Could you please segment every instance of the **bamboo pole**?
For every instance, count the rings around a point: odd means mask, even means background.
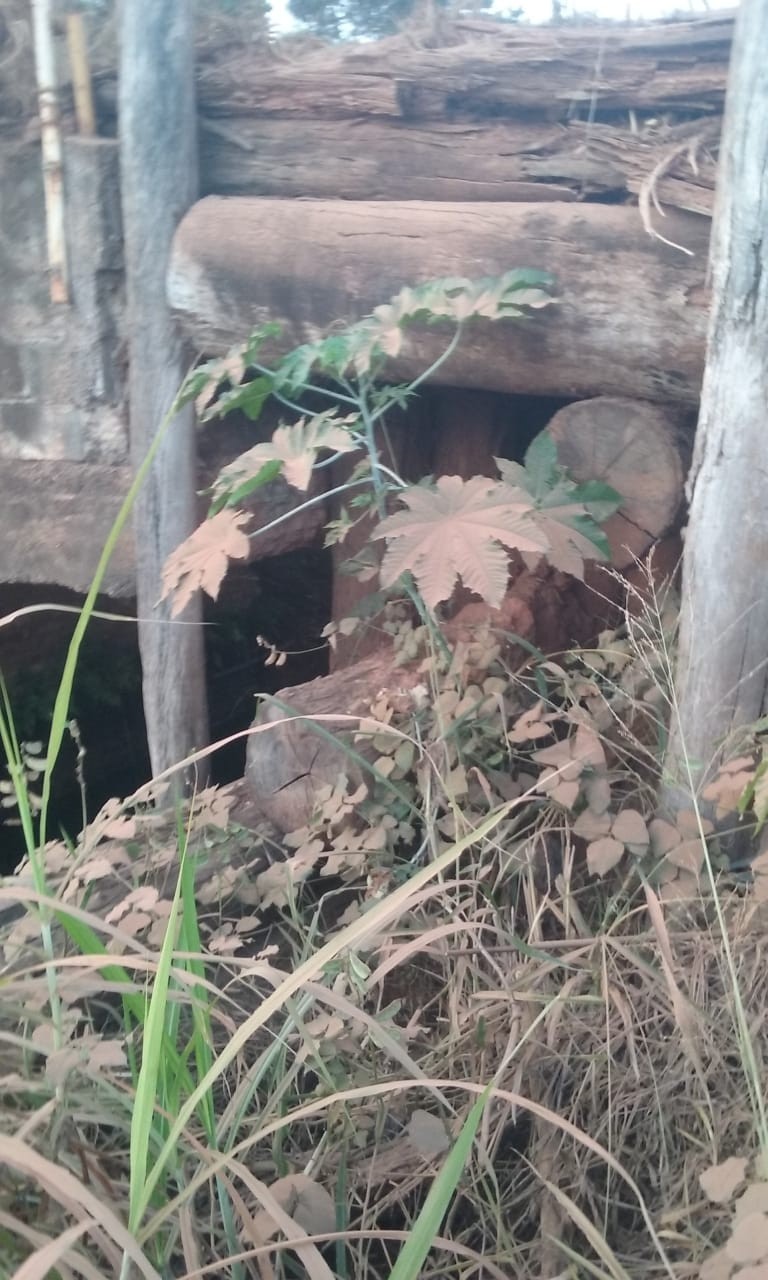
[[[84,15],[78,11],[66,14],[67,40],[78,132],[82,137],[94,137],[96,130],[95,115],[87,41],[87,35]]]
[[[50,295],[51,301],[56,304],[69,303],[69,296],[64,217],[62,146],[52,18],[51,0],[31,0],[35,59],[41,130],[42,157],[46,215],[47,248]]]

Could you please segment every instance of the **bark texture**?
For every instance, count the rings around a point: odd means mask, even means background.
[[[690,787],[686,761],[690,762],[693,781],[700,784],[732,731],[760,717],[768,708],[768,586],[768,506],[766,496],[765,428],[768,399],[768,108],[768,0],[743,0],[737,21],[723,135],[711,264],[714,299],[695,455],[689,483],[691,501],[683,564],[683,596],[677,682],[680,723],[674,723],[669,756],[670,774],[684,793]]]
[[[421,120],[363,117],[355,119],[291,118],[253,115],[225,121],[201,116],[201,173],[203,194],[359,199],[530,202],[592,200],[629,193],[637,194],[652,171],[657,170],[656,194],[661,204],[707,215],[712,213],[720,116],[664,125],[654,122],[636,130],[603,122],[522,118]],[[664,233],[664,221],[656,216],[657,228]]]
[[[174,230],[197,195],[197,139],[193,68],[193,18],[191,0],[153,0],[149,5],[123,0],[120,17],[121,72],[120,77],[121,167],[130,353],[130,431],[132,464],[139,467],[176,395],[189,359],[166,300],[165,281]],[[139,628],[146,720],[153,773],[159,773],[208,741],[200,601],[191,604],[177,624],[170,624],[170,607],[159,603],[162,566],[168,554],[191,532],[196,520],[194,415],[190,406],[177,416],[162,445],[134,510]]]
[[[336,322],[360,318],[403,286],[441,276],[498,274],[514,266],[544,268],[556,277],[559,302],[522,324],[479,322],[469,327],[456,353],[438,372],[446,384],[516,393],[581,398],[599,394],[696,403],[704,362],[707,304],[704,272],[710,223],[692,215],[669,217],[664,232],[695,252],[692,258],[647,236],[634,209],[560,204],[457,204],[268,200],[208,197],[192,209],[177,232],[168,280],[170,303],[198,350],[223,353],[265,320],[283,322],[285,349],[318,336]],[[392,379],[409,379],[425,368],[446,346],[446,333],[423,327],[406,344],[402,358],[392,362]]]

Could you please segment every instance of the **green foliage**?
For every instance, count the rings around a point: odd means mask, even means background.
[[[289,9],[292,15],[307,26],[315,34],[333,40],[392,35],[411,15],[417,6],[418,0],[289,0]],[[493,0],[475,0],[474,4],[461,7],[486,10],[491,8]],[[459,8],[450,0],[436,0],[440,9]]]
[[[273,324],[262,327],[241,347],[191,373],[181,399],[194,399],[204,422],[238,409],[256,422],[270,397],[302,416],[291,424],[280,423],[269,442],[259,443],[226,466],[212,484],[209,518],[217,523],[193,534],[166,563],[163,593],[175,596],[177,612],[193,590],[201,587],[214,597],[229,558],[246,554],[242,505],[258,489],[280,475],[293,487],[307,494],[315,471],[346,452],[364,455],[341,490],[350,497],[328,529],[326,545],[341,544],[358,521],[373,513],[379,521],[371,540],[383,539],[388,543],[379,574],[382,591],[405,592],[421,608],[433,610],[449,600],[459,582],[494,607],[500,605],[508,585],[510,550],[516,550],[533,567],[544,556],[561,570],[582,577],[585,559],[608,559],[610,550],[598,523],[618,508],[620,497],[603,483],[575,484],[558,463],[555,443],[544,433],[529,448],[523,465],[497,459],[501,479],[444,477],[409,487],[380,457],[376,427],[392,409],[400,409],[454,351],[467,325],[481,322],[528,321],[534,312],[554,304],[552,277],[538,269],[516,269],[491,278],[447,277],[404,289],[361,321],[293,350],[272,364],[265,362],[265,347],[280,334]],[[419,325],[452,329],[442,356],[408,384],[387,384],[388,363],[401,355],[409,330]],[[351,568],[362,581],[376,575],[376,552],[370,545]],[[332,401],[331,407],[312,414],[302,413],[302,402],[309,393]],[[408,509],[391,514],[392,499]]]

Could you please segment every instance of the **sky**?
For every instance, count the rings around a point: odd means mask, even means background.
[[[673,13],[699,13],[711,8],[719,7],[717,3],[708,4],[706,0],[566,0],[565,8],[568,12],[579,11],[609,18],[641,20],[667,16]],[[501,10],[522,7],[525,18],[533,22],[546,21],[551,15],[551,0],[499,0],[498,6]],[[279,29],[288,30],[296,25],[288,13],[287,0],[270,0],[272,21]]]

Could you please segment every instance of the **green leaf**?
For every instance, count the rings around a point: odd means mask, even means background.
[[[574,485],[571,495],[571,501],[581,503],[595,521],[602,522],[617,511],[621,505],[623,499],[611,486],[600,480],[592,480],[583,483]]]
[[[215,418],[223,417],[236,410],[242,412],[252,421],[257,421],[266,402],[273,393],[274,387],[272,378],[266,375],[232,388],[221,395],[202,415],[202,421],[209,421]]]
[[[589,515],[576,515],[564,522],[591,542],[600,553],[602,558],[609,560],[611,554],[609,542],[604,532]]]
[[[338,454],[357,451],[359,447],[353,432],[358,420],[355,414],[339,419],[334,408],[307,418],[301,418],[289,425],[282,422],[273,433],[271,439],[255,445],[222,468],[212,487],[213,492],[217,497],[222,493],[237,494],[239,499],[274,477],[275,472],[264,478],[264,464],[275,463],[288,484],[306,493],[311,481],[312,472],[320,453]]]
[[[215,497],[208,511],[209,518],[228,506],[237,507],[252,493],[277,478],[281,473],[283,465],[282,461],[278,459],[273,459],[265,462],[256,474],[247,478],[238,485],[231,488],[223,487],[220,491],[214,486]]]
[[[295,349],[284,358],[273,372],[274,385],[276,389],[295,390],[305,385],[309,377],[310,372],[317,358],[317,344],[303,344]]]
[[[536,502],[541,501],[556,484],[561,474],[561,470],[558,464],[556,445],[549,433],[543,430],[532,442],[525,454],[524,465],[528,480],[526,487]]]
[[[207,385],[212,384],[212,371],[214,367],[214,362],[209,362],[192,369],[185,379],[177,395],[175,402],[175,412],[179,410],[192,401],[197,400]]]

